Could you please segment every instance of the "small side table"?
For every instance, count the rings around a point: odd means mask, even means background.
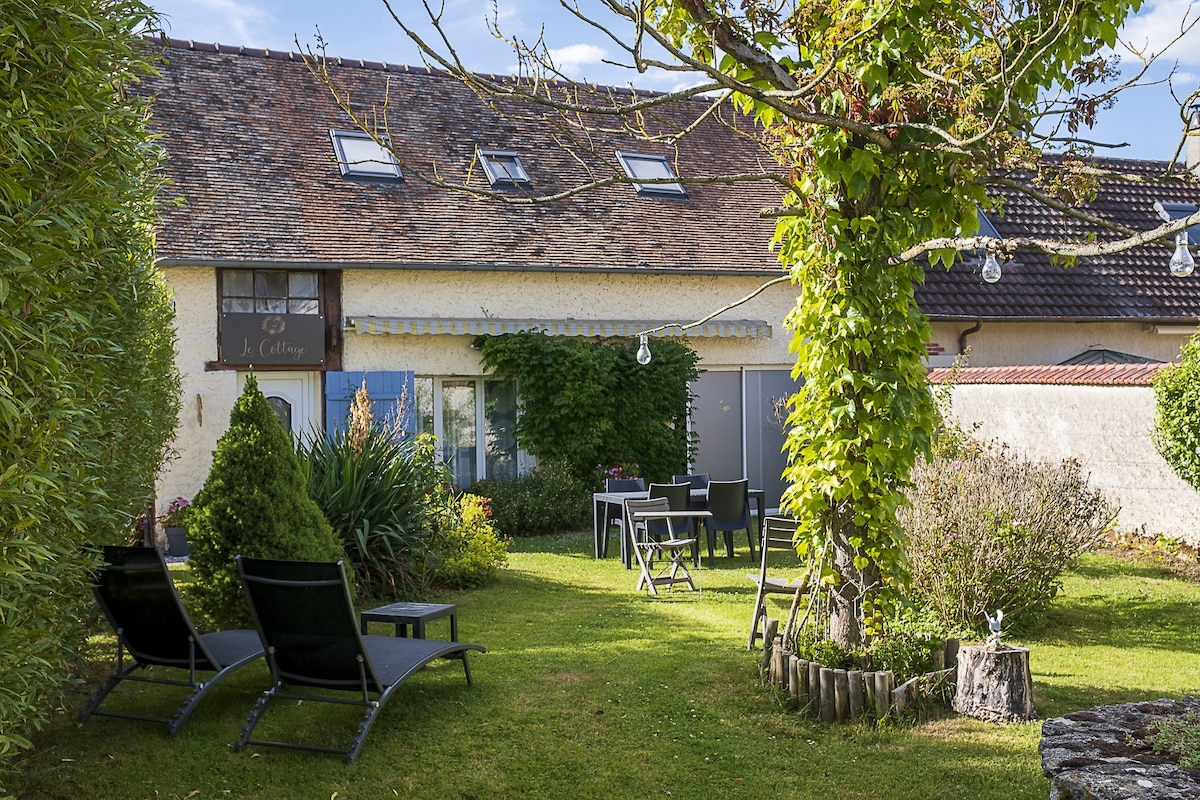
[[[448,616],[450,620],[450,641],[458,642],[457,615],[457,608],[455,604],[440,604],[405,602],[398,602],[361,612],[360,628],[363,634],[367,634],[369,622],[380,622],[393,623],[395,627],[395,635],[399,637],[407,637],[407,627],[412,624],[414,638],[426,639],[426,623],[432,620]]]

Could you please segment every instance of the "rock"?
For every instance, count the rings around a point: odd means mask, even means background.
[[[1152,721],[1165,716],[1183,716],[1190,712],[1200,712],[1200,698],[1185,698],[1181,701],[1165,700],[1098,707],[1046,721],[1042,727],[1042,739],[1039,746],[1044,772],[1051,781],[1050,800],[1200,800],[1200,776],[1177,768],[1170,754],[1154,752],[1146,740]]]

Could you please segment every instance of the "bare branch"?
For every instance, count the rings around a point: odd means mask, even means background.
[[[890,257],[887,264],[894,265],[913,260],[932,251],[947,249],[961,251],[984,249],[1010,257],[1018,250],[1032,250],[1065,257],[1084,257],[1116,254],[1139,246],[1158,242],[1166,237],[1200,223],[1200,210],[1188,216],[1158,226],[1149,230],[1137,232],[1120,239],[1104,242],[1067,242],[1034,237],[1014,237],[1002,239],[987,236],[965,237],[946,237],[929,240]]]
[[[738,307],[748,302],[769,288],[787,282],[791,282],[791,276],[784,275],[779,277],[766,281],[745,297],[728,304],[693,322],[685,324],[676,324],[672,323],[641,331],[634,335],[648,335],[660,332],[670,328],[678,328],[685,330],[703,325],[723,313]]]

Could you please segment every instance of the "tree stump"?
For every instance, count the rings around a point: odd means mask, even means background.
[[[1028,648],[1001,646],[964,646],[959,650],[957,658],[957,689],[953,704],[956,712],[988,721],[1009,722],[1035,719],[1037,715],[1033,704],[1031,675]]]

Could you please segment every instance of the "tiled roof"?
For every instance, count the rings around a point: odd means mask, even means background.
[[[948,271],[940,267],[928,269],[925,284],[917,289],[918,305],[932,318],[1059,320],[1139,319],[1145,321],[1195,321],[1200,315],[1200,270],[1188,278],[1174,278],[1167,270],[1173,247],[1154,244],[1110,256],[1082,258],[1071,269],[1052,264],[1046,254],[1022,251],[1004,268],[1000,282],[988,285],[978,276],[978,267],[960,262]],[[1136,230],[1147,230],[1162,223],[1152,207],[1156,200],[1200,204],[1200,186],[1178,178],[1154,181],[1166,172],[1168,163],[1119,159],[1097,159],[1095,167],[1135,176],[1145,182],[1102,180],[1097,198],[1086,207],[1090,213]],[[1001,237],[1028,236],[1047,238],[1079,237],[1093,232],[1099,241],[1120,238],[1118,234],[1093,228],[1041,205],[1010,189],[997,192],[1007,199],[1002,213],[988,213]]]
[[[1115,364],[969,367],[959,368],[956,373],[952,368],[937,368],[929,370],[928,381],[936,384],[952,379],[957,384],[1026,384],[1049,385],[1124,386],[1148,386],[1156,373],[1168,364],[1161,363],[1144,364]]]
[[[434,268],[592,270],[777,274],[779,267],[769,246],[775,224],[759,213],[778,204],[779,187],[769,184],[689,184],[687,200],[641,198],[627,185],[611,186],[541,207],[513,206],[431,187],[414,178],[395,184],[342,179],[327,132],[353,125],[296,54],[170,41],[163,46],[162,76],[145,81],[143,91],[157,95],[154,123],[170,156],[168,172],[182,205],[164,210],[157,253],[169,263],[229,261]],[[1168,274],[1169,245],[1153,245],[1111,256],[1082,259],[1070,270],[1051,264],[1048,256],[1022,251],[998,284],[985,284],[972,264],[930,268],[917,293],[919,307],[934,319],[1115,320],[1192,323],[1200,316],[1200,273],[1182,280]],[[388,97],[390,136],[404,156],[427,171],[454,178],[465,173],[476,148],[517,151],[538,194],[566,190],[590,178],[583,163],[557,146],[552,125],[493,111],[457,80],[430,70],[342,60],[330,68],[336,82],[360,108]],[[677,163],[684,176],[721,175],[732,171],[775,168],[768,155],[749,138],[710,120],[680,142]],[[1089,211],[1139,230],[1157,225],[1154,201],[1200,203],[1200,188],[1178,179],[1157,183],[1104,182]],[[1006,209],[989,214],[1000,236],[1078,236],[1088,232],[1082,224],[1005,189]],[[609,159],[620,148],[675,157],[669,148],[636,143],[616,132],[595,135],[596,150]],[[1166,163],[1111,159],[1096,164],[1147,179],[1164,173]],[[679,102],[666,112],[677,121],[693,118],[706,104],[699,100]],[[487,185],[478,165],[471,180]]]
[[[780,188],[767,182],[687,185],[687,200],[640,198],[629,185],[610,186],[540,207],[515,206],[429,186],[416,178],[392,183],[342,179],[328,131],[354,129],[351,121],[297,55],[172,41],[162,47],[161,76],[144,82],[142,91],[156,96],[154,124],[169,155],[170,192],[184,199],[182,206],[165,209],[158,237],[158,256],[171,264],[200,260],[349,264],[438,268],[741,272],[779,274],[779,265],[769,246],[775,223],[759,212],[779,204]],[[589,179],[581,162],[554,143],[555,127],[516,116],[527,107],[511,106],[507,116],[494,112],[459,81],[434,71],[343,60],[330,68],[336,83],[358,108],[388,100],[390,136],[402,156],[429,174],[464,177],[477,148],[517,151],[537,193],[561,192]],[[754,141],[713,121],[702,123],[702,135],[682,139],[677,162],[683,176],[725,175],[735,168],[776,168]],[[666,146],[639,144],[619,133],[592,134],[596,151],[614,162],[616,149],[676,157]],[[708,104],[687,100],[668,110],[675,120],[696,118]],[[487,189],[483,170],[476,164],[471,181]],[[620,125],[608,118],[598,121],[609,129]]]

